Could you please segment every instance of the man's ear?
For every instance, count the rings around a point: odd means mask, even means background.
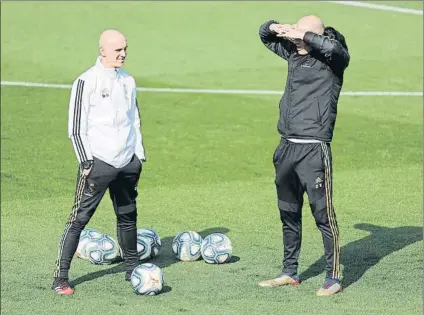
[[[104,52],[104,48],[101,46],[99,49],[100,53],[102,57],[105,57]]]

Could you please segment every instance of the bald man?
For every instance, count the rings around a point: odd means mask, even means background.
[[[137,224],[137,210],[136,203],[138,183],[143,164],[146,160],[140,128],[140,115],[136,95],[136,86],[134,78],[122,69],[127,56],[127,40],[123,34],[115,30],[106,30],[100,35],[99,44],[100,55],[94,65],[77,77],[72,86],[69,105],[68,134],[72,142],[76,157],[79,164],[74,204],[59,243],[57,260],[52,288],[57,294],[69,295],[75,293],[68,280],[71,262],[77,248],[81,232],[90,220],[107,190],[111,198],[117,220],[117,237],[126,267],[125,279],[130,280],[131,273],[138,264],[136,222]]]
[[[307,193],[311,210],[323,240],[326,263],[326,275],[323,286],[317,291],[317,295],[331,295],[342,291],[340,280],[340,257],[339,234],[332,194],[332,157],[330,145],[335,125],[338,100],[343,83],[344,70],[348,67],[350,58],[344,37],[332,27],[325,27],[317,16],[304,16],[295,24],[281,24],[273,19],[261,25],[259,32],[262,43],[271,51],[288,62],[288,73],[285,90],[279,104],[280,112],[278,131],[282,139],[274,152],[273,160],[280,218],[282,222],[284,253],[282,272],[275,278],[260,282],[260,286],[296,285],[300,283],[298,272],[298,261],[301,245],[303,195]]]

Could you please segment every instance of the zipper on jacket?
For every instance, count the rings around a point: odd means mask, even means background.
[[[316,99],[317,107],[318,115],[318,119],[317,121],[320,126],[322,126],[322,119],[320,107],[320,102],[318,97],[314,98]]]
[[[289,70],[288,77],[288,90],[289,94],[287,98],[287,103],[285,108],[284,117],[284,123],[286,131],[288,131],[288,111],[291,101],[291,90],[292,72],[291,68],[289,65],[288,72]]]

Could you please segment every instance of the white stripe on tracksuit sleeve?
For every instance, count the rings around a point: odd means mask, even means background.
[[[89,102],[89,89],[86,82],[79,78],[73,82],[69,104],[68,123],[68,135],[71,140],[79,163],[93,159],[90,146],[87,137],[87,117]]]

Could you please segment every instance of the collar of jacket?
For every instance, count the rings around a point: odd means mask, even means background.
[[[100,55],[96,60],[96,67],[106,75],[112,78],[119,78],[121,75],[121,69],[119,68],[106,68],[101,62],[102,57]]]

